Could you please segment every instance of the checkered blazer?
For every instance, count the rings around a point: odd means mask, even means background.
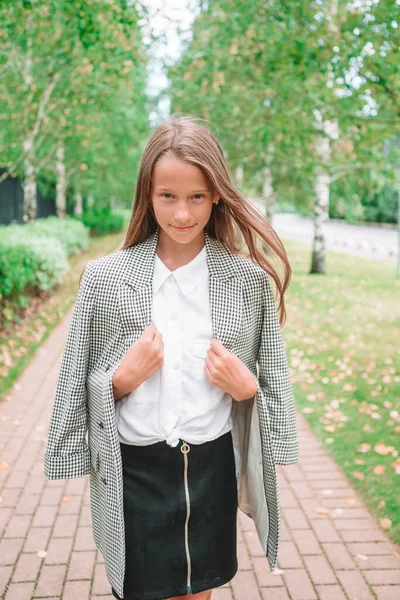
[[[44,473],[49,479],[72,478],[90,474],[90,501],[94,540],[103,555],[108,580],[122,598],[125,567],[122,460],[115,418],[115,403],[112,386],[112,376],[131,345],[143,332],[144,327],[151,324],[152,280],[159,228],[139,244],[89,261],[82,278],[62,359],[44,458]],[[271,569],[276,567],[280,530],[280,508],[275,464],[286,465],[298,462],[298,443],[295,404],[287,361],[286,351],[269,277],[263,269],[248,257],[231,253],[222,243],[213,238],[204,231],[209,273],[209,293],[214,335],[249,368],[258,384],[257,394],[251,399],[232,403],[232,429],[238,489],[238,507],[254,519],[258,535]]]

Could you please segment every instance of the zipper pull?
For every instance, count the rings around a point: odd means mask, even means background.
[[[184,440],[180,448],[182,453],[186,454],[190,451],[190,447],[188,443],[185,441]]]

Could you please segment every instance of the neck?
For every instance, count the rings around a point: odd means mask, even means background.
[[[184,244],[176,242],[161,229],[160,228],[157,246],[156,253],[166,266],[171,270],[173,270],[189,263],[201,251],[205,244],[203,231],[194,239],[190,243]]]

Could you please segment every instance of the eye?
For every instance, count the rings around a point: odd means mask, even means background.
[[[195,194],[193,197],[196,199],[200,200],[201,199],[205,197],[205,195],[203,194]]]
[[[160,195],[166,197],[167,196],[171,197],[172,195],[168,193],[164,193]],[[168,197],[167,199],[169,199]]]

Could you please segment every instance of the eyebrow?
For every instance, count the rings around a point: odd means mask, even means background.
[[[158,191],[165,191],[169,192],[172,191],[168,188],[163,188],[157,187],[159,188],[154,188]],[[201,190],[195,190],[191,192],[193,193],[206,192],[211,190],[207,189],[203,189]]]

